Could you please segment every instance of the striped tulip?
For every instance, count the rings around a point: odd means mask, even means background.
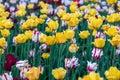
[[[47,45],[46,44],[42,44],[39,48],[42,52],[43,51],[47,49]]]
[[[39,42],[40,34],[41,34],[38,30],[34,30],[32,36],[32,41],[35,42]]]
[[[16,67],[20,70],[21,70],[27,66],[29,66],[28,60],[22,60],[24,61],[21,60],[16,62]]]
[[[106,40],[106,36],[105,33],[98,31],[97,31],[95,35],[95,38],[101,38],[105,40]]]
[[[89,61],[87,61],[88,65],[87,63],[87,68],[88,72],[96,71],[98,64],[96,63],[92,63]]]
[[[75,56],[72,58],[66,58],[65,61],[65,68],[68,69],[72,69],[80,65],[79,61],[78,63],[78,58],[75,57]]]
[[[27,66],[23,68],[20,72],[20,79],[22,80],[26,80],[27,79],[26,74],[26,72],[30,70],[32,67],[31,66]]]
[[[9,73],[4,73],[0,78],[0,80],[13,80],[13,78],[11,74],[11,72]]]
[[[29,57],[32,58],[34,57],[35,53],[35,49],[34,49],[30,51]]]
[[[103,54],[103,50],[98,48],[94,48],[92,51],[92,57],[96,59],[100,59]]]

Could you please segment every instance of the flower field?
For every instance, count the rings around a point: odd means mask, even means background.
[[[5,0],[0,0],[0,80],[120,80],[120,1],[118,0],[60,0]]]

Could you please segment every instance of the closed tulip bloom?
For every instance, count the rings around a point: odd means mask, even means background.
[[[33,9],[34,8],[34,4],[28,4],[27,8],[28,6],[28,9]]]
[[[118,34],[117,28],[114,26],[113,26],[109,28],[105,33],[110,36],[112,37]]]
[[[93,41],[95,42],[91,42],[93,43],[95,47],[99,48],[103,48],[105,45],[105,40],[101,38],[97,38]]]
[[[10,31],[6,29],[2,29],[4,30],[1,30],[1,35],[4,37],[8,37],[10,35]]]
[[[54,45],[55,41],[55,36],[47,36],[46,39],[45,44],[50,45]]]
[[[40,69],[36,67],[32,67],[29,71],[26,72],[26,75],[29,80],[37,80],[39,77],[40,73]]]
[[[66,39],[70,39],[70,40],[74,38],[75,32],[73,30],[67,29],[64,33],[66,37]]]
[[[92,57],[96,59],[100,59],[103,54],[103,50],[98,48],[94,48],[92,51]]]
[[[53,30],[57,30],[59,25],[57,21],[50,20],[47,24],[49,28]]]
[[[117,36],[116,34],[113,38],[112,36],[112,40],[108,40],[112,45],[113,46],[118,47],[120,44],[120,35],[117,34]]]
[[[50,57],[50,54],[48,53],[43,53],[42,56],[43,59],[46,59]]]
[[[91,71],[88,75],[84,76],[82,80],[104,80],[104,79],[100,77],[99,73],[92,72]]]
[[[26,42],[27,40],[27,38],[25,34],[18,34],[15,38],[16,43],[21,44]]]
[[[89,31],[85,30],[87,31],[81,31],[79,34],[79,35],[81,39],[85,39],[89,37],[90,35]]]
[[[66,42],[66,38],[64,33],[63,32],[59,32],[55,34],[57,35],[55,37],[56,43],[61,44]]]
[[[25,31],[25,33],[26,37],[30,40],[32,40],[32,37],[33,31],[29,30],[27,31]]]
[[[74,26],[78,25],[79,21],[79,19],[74,17],[72,18],[68,21],[68,26],[72,27],[76,27]]]
[[[105,71],[105,75],[108,80],[119,80],[120,78],[120,71],[115,67],[110,67],[109,70]]]
[[[6,42],[5,38],[0,38],[0,47],[3,48],[7,47],[7,40]]]
[[[64,79],[65,76],[67,71],[63,68],[59,67],[61,68],[55,69],[52,70],[52,75],[53,75],[55,79],[60,80]]]
[[[75,44],[71,44],[69,47],[69,51],[72,53],[76,53],[78,51],[79,47]]]

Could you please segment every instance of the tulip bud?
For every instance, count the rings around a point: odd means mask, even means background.
[[[41,75],[43,73],[44,69],[44,67],[40,65],[39,67],[40,69]]]
[[[30,51],[29,57],[32,58],[34,57],[35,53],[35,49],[34,49]]]
[[[120,53],[120,49],[116,49],[116,55],[118,56]]]
[[[38,48],[43,51],[47,49],[47,45],[45,44],[43,44]]]

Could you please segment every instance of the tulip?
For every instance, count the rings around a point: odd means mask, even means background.
[[[29,66],[28,60],[21,60],[16,62],[16,67],[20,70],[21,70],[26,67]]]
[[[105,40],[106,40],[106,36],[103,32],[97,31],[94,37],[97,38],[101,38]]]
[[[35,67],[32,67],[28,72],[27,70],[26,75],[29,80],[37,80],[39,77],[40,73],[41,73],[39,68]]]
[[[116,55],[118,56],[120,53],[120,49],[116,49]]]
[[[105,40],[101,38],[96,38],[94,42],[91,43],[94,44],[95,47],[99,48],[103,48],[105,45]]]
[[[55,79],[60,80],[64,79],[65,76],[67,71],[63,68],[59,67],[61,68],[55,69],[52,70],[52,75],[53,75]]]
[[[30,58],[34,58],[35,53],[35,49],[33,49],[32,51],[31,49],[29,56]]]
[[[100,59],[103,54],[103,50],[98,48],[94,48],[92,51],[92,57],[96,59]]]
[[[90,35],[89,31],[81,31],[79,34],[80,38],[85,39],[89,37]]]
[[[13,78],[11,74],[11,72],[9,73],[4,73],[0,78],[0,80],[13,80]]]
[[[69,51],[72,53],[76,53],[78,51],[79,47],[75,44],[71,44],[69,47]]]
[[[91,71],[88,75],[84,76],[82,80],[104,80],[104,79],[100,77],[99,73],[92,72]]]
[[[32,41],[34,42],[38,42],[40,37],[40,33],[41,34],[38,30],[34,30],[32,36]]]
[[[39,48],[42,52],[43,51],[47,49],[47,45],[46,44],[42,44]]]
[[[87,68],[88,72],[96,71],[98,64],[96,63],[92,63],[89,61],[88,60]]]
[[[50,54],[48,53],[43,53],[42,56],[43,59],[46,59],[50,57]]]
[[[78,58],[75,57],[75,56],[72,58],[66,58],[65,61],[65,68],[68,69],[72,69],[80,65],[79,61],[78,63]]]
[[[27,80],[26,72],[30,70],[31,68],[31,66],[27,66],[23,68],[20,70],[20,79],[25,80]]]
[[[115,67],[110,67],[109,70],[105,71],[105,75],[108,80],[119,80],[120,78],[120,71]]]

